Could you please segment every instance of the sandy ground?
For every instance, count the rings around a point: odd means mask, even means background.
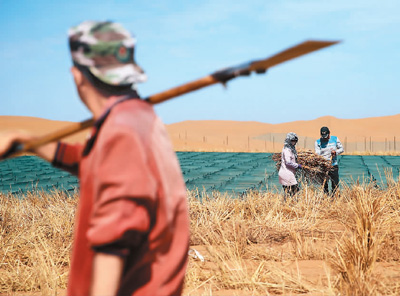
[[[200,151],[245,152],[277,152],[281,150],[285,135],[289,132],[296,132],[299,137],[298,148],[313,149],[315,140],[319,137],[319,129],[323,126],[329,126],[332,135],[338,136],[345,148],[346,152],[365,151],[393,151],[400,152],[400,114],[391,116],[356,119],[340,119],[329,116],[321,117],[314,120],[304,121],[297,121],[279,124],[272,124],[256,122],[220,121],[187,121],[171,124],[166,126],[174,147],[175,151]],[[71,124],[70,122],[54,121],[31,117],[7,116],[0,116],[0,132],[16,129],[29,131],[38,135],[46,135]],[[65,139],[69,142],[83,142],[88,132],[84,131]]]

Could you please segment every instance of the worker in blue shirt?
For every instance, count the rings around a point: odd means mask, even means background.
[[[329,194],[328,182],[331,181],[331,190],[332,188],[331,194],[333,195],[336,191],[339,181],[338,155],[344,152],[343,146],[337,136],[330,136],[330,131],[328,127],[325,126],[321,128],[320,133],[321,137],[315,143],[315,153],[322,156],[326,159],[332,161],[333,170],[329,172],[327,178],[324,183],[324,193]]]

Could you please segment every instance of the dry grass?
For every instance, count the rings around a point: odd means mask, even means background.
[[[284,202],[281,194],[269,192],[251,192],[241,199],[215,192],[212,196],[193,191],[188,192],[190,208],[191,234],[190,245],[204,257],[204,261],[190,257],[186,278],[185,295],[387,295],[398,295],[400,291],[400,185],[393,180],[383,192],[368,184],[361,184],[343,188],[333,200],[326,198],[318,188],[303,185],[297,200]],[[0,250],[0,292],[12,295],[16,291],[37,292],[43,295],[56,295],[65,288],[68,270],[76,198],[67,198],[58,192],[53,194],[29,195],[20,199],[0,194],[1,235]]]
[[[74,215],[76,204],[76,199],[69,198],[58,192],[51,194],[28,194],[23,198],[19,199],[14,197],[0,194],[0,231],[1,235],[0,246],[0,292],[10,294],[15,291],[23,291],[27,292],[40,291],[44,295],[56,294],[57,289],[64,289],[66,285],[69,263],[69,251],[71,247]]]
[[[346,187],[332,200],[326,198],[320,190],[304,185],[296,201],[283,202],[281,194],[252,192],[243,199],[233,199],[229,196],[216,194],[211,199],[204,195],[201,203],[194,193],[190,195],[191,217],[191,246],[204,252],[205,262],[191,258],[186,283],[188,294],[192,295],[215,294],[222,290],[233,291],[238,295],[298,294],[319,295],[397,295],[400,291],[400,213],[400,185],[394,182],[385,190],[381,192],[372,185],[365,184]]]

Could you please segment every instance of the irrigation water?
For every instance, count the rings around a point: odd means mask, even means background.
[[[193,190],[197,188],[201,191],[211,192],[215,191],[241,194],[251,190],[281,190],[275,165],[271,153],[238,153],[216,152],[177,152],[187,189]],[[0,193],[22,194],[28,191],[44,191],[61,190],[72,193],[80,189],[78,179],[67,172],[55,168],[40,158],[33,156],[23,156],[0,162]],[[385,187],[388,182],[386,178],[388,174],[393,175],[393,180],[399,180],[400,156],[349,156],[345,155],[339,157],[339,172],[341,182],[349,184],[359,181],[374,181],[378,187]]]

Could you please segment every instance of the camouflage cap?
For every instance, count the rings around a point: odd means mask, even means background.
[[[147,78],[144,72],[134,61],[134,46],[136,41],[127,30],[117,23],[109,22],[85,21],[79,25],[71,28],[68,32],[70,48],[73,61],[80,65],[88,67],[91,73],[99,79],[104,82],[111,85],[123,85],[142,82],[146,81]]]

